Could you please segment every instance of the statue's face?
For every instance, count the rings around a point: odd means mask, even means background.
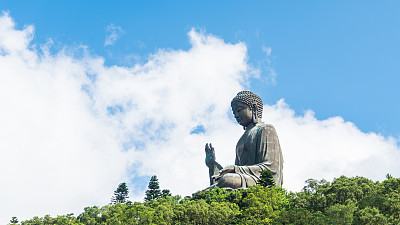
[[[245,127],[246,127],[252,123],[252,111],[249,106],[243,103],[239,102],[237,102],[232,109],[234,114],[235,118],[239,124]]]

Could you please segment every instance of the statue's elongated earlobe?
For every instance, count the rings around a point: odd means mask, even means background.
[[[257,114],[254,112],[253,111],[252,122],[255,124],[257,124],[258,120],[257,118]]]
[[[256,124],[258,123],[257,110],[257,102],[255,101],[253,101],[252,108],[252,121],[255,125]]]

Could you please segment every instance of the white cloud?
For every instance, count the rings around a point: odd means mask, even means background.
[[[16,31],[14,23],[7,14],[0,17],[0,128],[0,200],[0,223],[6,223],[13,216],[24,219],[51,214],[79,213],[86,206],[107,204],[119,182],[133,182],[143,176],[157,175],[162,188],[170,189],[173,194],[188,195],[208,185],[208,171],[204,163],[204,144],[211,141],[216,149],[217,159],[222,165],[233,164],[235,144],[244,130],[230,117],[230,99],[248,83],[248,77],[254,75],[254,69],[247,64],[247,49],[243,43],[227,44],[220,38],[192,30],[188,35],[192,46],[188,51],[162,49],[150,56],[145,64],[137,64],[132,67],[104,66],[102,58],[95,56],[77,57],[61,52],[54,54],[35,50],[30,43],[34,30],[31,26]],[[275,125],[280,138],[285,160],[284,173],[284,186],[297,191],[307,178],[329,178],[341,175],[360,175],[375,179],[382,178],[387,172],[397,176],[398,166],[394,163],[399,151],[395,142],[373,133],[367,134],[361,132],[352,124],[337,117],[319,122],[310,112],[303,116],[297,115],[282,101],[265,109],[265,120]],[[132,199],[142,201],[144,190],[134,190],[131,185]],[[191,131],[201,125],[205,131],[196,134]]]
[[[121,27],[119,26],[113,25],[115,24],[111,24],[107,26],[106,31],[106,39],[104,45],[105,46],[113,45],[119,39],[123,33],[123,31]]]
[[[16,30],[12,19],[7,15],[3,15],[0,19],[0,51],[4,54],[0,54],[0,105],[1,109],[0,124],[0,200],[0,209],[1,213],[0,223],[4,224],[13,216],[24,218],[47,213],[54,214],[71,212],[88,205],[108,201],[110,192],[126,173],[127,160],[123,158],[129,154],[121,151],[113,130],[103,118],[98,118],[91,107],[91,99],[81,89],[83,85],[90,85],[91,81],[85,76],[86,70],[83,62],[79,62],[72,57],[61,52],[55,55],[47,53],[40,54],[35,50],[30,50],[29,42],[33,31],[32,27],[27,27],[23,30]]]
[[[295,113],[282,99],[274,105],[266,106],[263,118],[276,126],[284,156],[284,187],[293,190],[299,191],[304,185],[304,181],[309,178],[320,179],[325,179],[329,181],[342,175],[351,177],[356,176],[363,176],[376,181],[384,179],[387,173],[389,173],[396,177],[400,177],[400,166],[397,161],[400,159],[400,150],[395,139],[390,137],[386,138],[378,134],[372,132],[366,133],[361,132],[353,123],[344,121],[341,117],[334,117],[323,120],[317,120],[312,111],[308,111],[303,115],[295,115]]]
[[[262,50],[266,55],[266,59],[265,59],[263,67],[264,67],[264,71],[266,72],[266,84],[276,85],[277,83],[277,73],[273,67],[271,61],[271,54],[272,50],[271,47],[266,46],[262,46]]]
[[[104,66],[102,58],[88,55],[82,58],[60,52],[53,54],[42,48],[44,52],[35,49],[30,43],[33,32],[32,26],[18,31],[9,15],[3,15],[0,20],[0,50],[0,100],[2,113],[0,119],[0,172],[0,200],[1,222],[5,223],[13,216],[23,219],[49,214],[54,215],[72,212],[79,213],[85,206],[107,204],[119,182],[128,182],[134,176],[158,174],[162,188],[169,188],[174,194],[189,194],[207,186],[207,170],[204,164],[204,145],[206,141],[214,141],[215,145],[224,146],[224,141],[218,142],[218,137],[230,135],[219,128],[228,127],[230,131],[234,124],[227,118],[230,98],[241,88],[249,70],[246,60],[246,46],[242,43],[231,45],[216,37],[191,31],[189,35],[193,47],[187,51],[160,50],[149,58],[146,64],[130,67]],[[206,129],[204,134],[190,134],[194,127],[201,125]],[[228,147],[234,148],[234,143],[229,143]],[[141,200],[144,196],[132,197]],[[143,190],[130,190],[134,193]],[[222,146],[218,151],[223,154]],[[236,128],[240,135],[240,128]]]
[[[265,52],[267,57],[269,57],[270,56],[272,51],[271,47],[266,46],[262,46],[262,51]]]

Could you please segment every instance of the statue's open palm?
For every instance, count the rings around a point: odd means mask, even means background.
[[[214,166],[215,162],[215,154],[214,147],[213,149],[211,142],[209,145],[208,142],[205,146],[205,150],[206,154],[205,163],[209,168],[212,168]]]

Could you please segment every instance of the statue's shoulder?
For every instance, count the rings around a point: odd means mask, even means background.
[[[277,133],[274,126],[271,124],[270,124],[261,123],[256,125],[260,128],[258,128],[258,132],[262,133],[266,133],[272,135],[270,134],[277,135]]]
[[[272,124],[260,123],[256,125],[258,125],[258,127],[260,127],[262,129],[266,130],[270,130],[275,131],[275,129],[273,125]]]

